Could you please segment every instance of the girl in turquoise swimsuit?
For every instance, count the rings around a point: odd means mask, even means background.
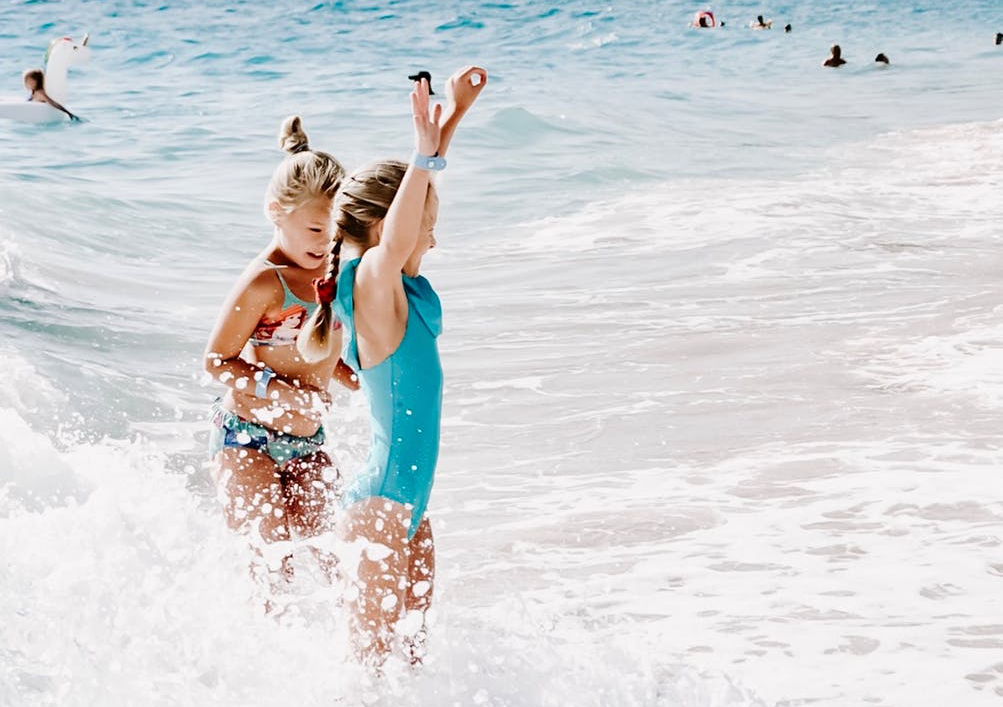
[[[276,168],[265,197],[265,212],[275,229],[270,244],[251,261],[227,297],[209,340],[204,359],[205,369],[229,390],[213,407],[210,453],[215,460],[213,474],[223,499],[226,518],[231,528],[249,531],[255,545],[314,536],[332,529],[326,505],[334,492],[335,472],[330,458],[321,450],[325,439],[322,417],[331,400],[327,390],[332,376],[353,389],[357,384],[336,353],[308,363],[295,345],[308,316],[333,298],[333,286],[310,284],[324,275],[330,238],[332,200],[345,172],[332,155],[310,149],[299,116],[286,119],[279,135],[281,147],[291,154]],[[341,333],[332,322],[328,336],[338,341]],[[283,566],[279,580],[288,579],[288,568]]]
[[[435,339],[441,331],[441,305],[429,282],[418,274],[423,254],[433,246],[438,199],[429,174],[446,165],[443,158],[455,128],[486,82],[485,70],[467,66],[448,79],[445,115],[440,104],[430,111],[428,81],[422,77],[411,94],[416,151],[410,164],[386,161],[358,170],[345,180],[335,200],[335,228],[327,278],[337,277],[334,307],[322,306],[313,316],[298,344],[307,359],[318,360],[332,356],[333,342],[327,337],[334,314],[344,323],[342,358],[356,371],[369,401],[372,436],[369,455],[363,469],[348,483],[341,504],[346,508],[338,528],[345,541],[378,550],[361,552],[358,568],[346,567],[359,593],[352,603],[353,632],[360,659],[378,666],[391,649],[395,624],[408,611],[426,612],[431,602],[434,573],[434,545],[426,507],[430,495],[438,450],[443,377]],[[405,640],[413,661],[419,662],[425,636],[423,631]]]

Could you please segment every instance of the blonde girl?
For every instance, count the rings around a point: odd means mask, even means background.
[[[330,239],[332,200],[345,174],[342,165],[330,154],[310,149],[300,116],[292,116],[283,122],[278,143],[289,155],[277,166],[265,195],[264,211],[274,228],[270,243],[248,264],[229,294],[210,336],[204,358],[205,369],[228,390],[214,406],[210,444],[214,473],[230,527],[248,531],[257,545],[315,536],[332,529],[328,507],[336,479],[331,460],[322,448],[326,438],[321,419],[331,399],[327,390],[332,377],[352,389],[357,387],[350,370],[340,363],[336,352],[307,362],[295,346],[308,317],[321,306],[329,308],[333,293],[332,285],[323,282]],[[341,341],[336,323],[327,336],[333,341]],[[280,581],[289,573],[286,565]]]
[[[407,612],[425,612],[431,603],[434,574],[434,542],[426,512],[438,451],[442,388],[442,374],[436,339],[441,329],[441,306],[435,291],[419,271],[423,255],[433,246],[438,200],[430,173],[445,166],[444,155],[456,126],[484,87],[488,75],[482,68],[465,67],[448,79],[445,115],[440,104],[430,111],[428,80],[421,78],[411,95],[416,150],[409,165],[389,160],[358,170],[345,180],[335,200],[335,228],[327,278],[337,278],[333,309],[324,305],[313,317],[298,345],[309,360],[328,360],[334,355],[329,323],[335,315],[343,324],[343,358],[357,373],[369,401],[372,436],[368,461],[346,487],[339,531],[346,542],[362,548],[358,568],[348,567],[358,594],[351,602],[353,632],[360,659],[378,666],[391,650],[396,622]],[[407,643],[414,661],[420,660],[424,631]]]

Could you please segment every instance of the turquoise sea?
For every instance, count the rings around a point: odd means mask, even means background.
[[[680,2],[161,2],[15,0],[0,4],[0,100],[24,100],[20,72],[41,65],[51,39],[90,33],[91,62],[71,70],[66,103],[84,122],[35,125],[0,121],[0,705],[663,705],[704,706],[994,705],[1003,694],[1003,511],[999,419],[1003,398],[1003,48],[992,41],[1003,25],[1000,0],[713,4],[722,30],[687,27],[699,5]],[[426,668],[367,686],[342,663],[341,628],[325,589],[305,585],[280,622],[257,615],[246,577],[243,544],[226,531],[206,470],[207,406],[220,391],[201,374],[201,352],[225,292],[271,235],[262,213],[263,189],[280,158],[274,135],[286,115],[301,114],[314,147],[334,153],[347,167],[411,152],[408,73],[428,69],[436,86],[466,63],[486,67],[490,82],[458,134],[444,175],[437,247],[422,266],[444,300],[446,392],[442,450],[430,512],[440,554],[435,627]],[[346,471],[361,462],[368,437],[363,400],[340,392],[330,418],[331,452]],[[820,67],[835,42],[850,63],[836,71]],[[770,32],[748,29],[758,13],[775,21]]]

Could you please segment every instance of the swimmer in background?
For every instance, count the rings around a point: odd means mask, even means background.
[[[755,22],[750,23],[750,28],[755,30],[772,29],[773,22],[772,19],[768,21],[764,20],[763,15],[758,15]]]
[[[703,28],[713,28],[718,26],[713,13],[709,10],[696,12],[691,25],[692,27]]]
[[[47,103],[57,109],[67,114],[72,121],[80,121],[80,118],[71,112],[59,103],[50,97],[44,90],[44,72],[40,69],[29,69],[23,72],[23,81],[25,88],[31,93],[27,102],[32,102]]]
[[[792,26],[791,24],[787,24],[784,28],[785,33],[790,33],[792,30]]]
[[[874,62],[881,64],[886,65],[884,66],[890,65],[890,61],[888,57],[883,53],[879,53],[875,58]]]
[[[839,45],[833,45],[831,48],[831,56],[823,62],[823,67],[838,67],[843,65],[847,62],[841,57],[841,49]]]
[[[999,46],[1003,44],[1003,33],[999,32],[996,34],[995,41],[995,45]]]

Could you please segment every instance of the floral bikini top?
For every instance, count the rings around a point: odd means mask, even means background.
[[[250,343],[255,346],[282,346],[295,344],[299,334],[305,323],[319,305],[315,302],[309,302],[301,299],[292,292],[282,275],[278,266],[266,260],[265,264],[273,269],[284,291],[284,297],[280,313],[274,318],[265,317],[260,321],[249,339]],[[341,328],[341,322],[335,319],[334,328]]]

